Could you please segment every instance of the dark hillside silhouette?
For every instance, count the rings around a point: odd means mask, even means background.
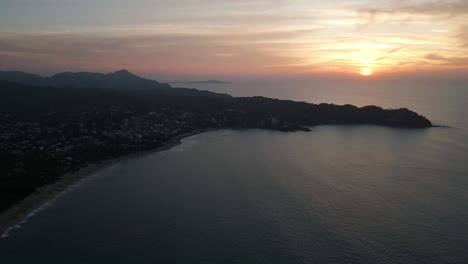
[[[356,107],[351,105],[315,104],[259,97],[236,98],[226,95],[184,88],[173,88],[131,74],[126,71],[121,71],[110,74],[72,73],[57,74],[50,79],[17,72],[6,74],[13,80],[20,79],[23,84],[37,79],[37,85],[20,84],[9,81],[0,81],[0,211],[21,200],[41,186],[57,181],[64,173],[76,171],[88,164],[138,151],[153,149],[163,145],[178,135],[208,129],[239,129],[258,128],[282,131],[309,131],[308,126],[328,124],[371,124],[395,127],[424,128],[433,126],[429,120],[407,109],[386,110],[376,106]],[[66,86],[43,86],[44,82],[52,82]],[[140,88],[139,83],[146,88]]]
[[[74,73],[70,72],[59,73],[49,77],[40,77],[42,76],[16,71],[0,71],[0,80],[29,85],[34,86],[44,86],[62,88],[101,88],[126,91],[151,91],[151,93],[157,93],[166,95],[183,96],[202,96],[225,97],[230,97],[229,95],[216,93],[212,92],[186,88],[172,88],[168,83],[162,83],[137,76],[126,70],[121,70],[107,74],[84,72],[78,72]]]

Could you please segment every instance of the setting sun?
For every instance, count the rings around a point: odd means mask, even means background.
[[[362,69],[360,73],[361,75],[366,76],[372,75],[372,71],[368,69]]]

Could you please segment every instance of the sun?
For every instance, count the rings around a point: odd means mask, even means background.
[[[368,69],[362,69],[360,73],[360,74],[364,76],[368,76],[372,75],[372,71]]]

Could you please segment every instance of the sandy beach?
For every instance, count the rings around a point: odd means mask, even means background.
[[[166,150],[180,144],[182,139],[195,135],[210,131],[213,129],[208,129],[204,130],[199,130],[179,135],[171,139],[163,146],[156,149],[138,152],[112,159],[101,161],[90,165],[82,169],[77,172],[64,175],[61,179],[54,183],[40,187],[32,194],[20,202],[14,205],[8,209],[0,213],[0,238],[6,237],[11,230],[28,218],[28,215],[32,214],[64,191],[78,182],[85,177],[112,165],[122,161],[137,158],[153,153]]]

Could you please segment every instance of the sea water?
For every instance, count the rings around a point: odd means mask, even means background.
[[[0,263],[267,263],[465,263],[468,259],[468,113],[467,107],[468,89],[461,84],[428,83],[426,87],[410,83],[398,86],[356,85],[354,90],[341,86],[317,87],[310,82],[308,86],[296,84],[267,85],[263,88],[239,88],[236,95],[254,95],[264,93],[268,96],[314,102],[351,103],[358,105],[374,104],[393,108],[408,107],[449,128],[402,129],[373,126],[317,126],[310,132],[287,133],[263,130],[223,130],[208,132],[185,139],[182,144],[165,151],[121,162],[105,169],[53,201],[0,241]],[[229,87],[211,87],[212,90],[235,89],[235,84]]]

